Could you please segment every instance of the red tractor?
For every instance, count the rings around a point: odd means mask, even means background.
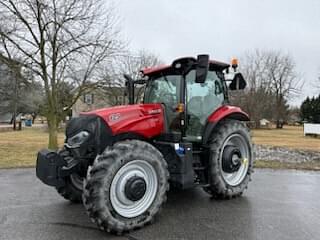
[[[145,78],[138,80],[134,80],[125,75],[129,101],[129,105],[106,108],[84,113],[79,117],[71,119],[66,128],[66,136],[64,148],[58,152],[45,149],[38,153],[36,170],[38,178],[48,185],[54,186],[63,197],[73,202],[83,202],[89,216],[102,230],[120,234],[143,226],[151,222],[166,199],[166,193],[169,189],[169,184],[174,187],[184,189],[199,187],[216,199],[228,199],[240,196],[247,187],[253,167],[252,145],[249,131],[244,122],[249,120],[248,115],[239,108],[228,104],[228,90],[244,89],[246,83],[241,74],[236,71],[237,63],[233,62],[233,76],[229,83],[225,76],[229,72],[230,64],[209,60],[209,55],[199,55],[197,59],[190,57],[175,60],[171,65],[141,70]],[[136,84],[145,84],[143,103],[134,105],[134,90]]]

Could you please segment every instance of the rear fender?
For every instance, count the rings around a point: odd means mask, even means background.
[[[239,107],[227,105],[224,105],[219,108],[209,116],[203,133],[203,144],[207,144],[213,131],[214,131],[218,124],[220,122],[226,119],[233,119],[241,121],[249,121],[250,119],[247,113],[245,112]]]

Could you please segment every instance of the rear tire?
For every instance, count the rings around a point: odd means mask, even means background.
[[[212,136],[210,142],[210,147],[212,151],[211,158],[209,164],[209,176],[210,186],[203,189],[215,199],[230,199],[242,195],[243,191],[247,188],[248,184],[251,179],[251,175],[253,171],[253,163],[252,144],[249,130],[244,123],[237,120],[228,119],[221,122]],[[223,169],[222,163],[223,159],[222,155],[226,147],[231,145],[239,147],[241,154],[241,164],[238,170],[232,173],[226,172]]]
[[[103,153],[95,159],[93,166],[88,168],[87,178],[84,184],[83,202],[88,214],[92,221],[96,223],[100,229],[109,232],[120,234],[143,226],[151,222],[160,209],[161,205],[166,201],[166,193],[169,188],[168,180],[169,176],[167,168],[167,164],[162,155],[155,147],[148,143],[136,140],[129,140],[120,142],[111,147],[107,147]],[[127,192],[127,187],[132,179],[139,177],[145,181],[144,190],[137,199],[131,199]],[[140,191],[135,191],[134,194]]]

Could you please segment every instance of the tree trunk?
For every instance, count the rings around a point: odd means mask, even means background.
[[[13,121],[12,119],[13,127],[14,132],[16,129],[16,114],[14,111],[13,116]]]
[[[50,149],[57,150],[58,148],[58,123],[57,116],[53,114],[54,115],[49,115],[48,120],[49,139],[48,148]]]
[[[32,114],[32,124],[36,123],[35,122],[35,120],[37,116],[37,114]]]
[[[277,118],[276,119],[276,128],[278,129],[282,129],[283,127],[283,118],[284,120],[283,111],[283,98],[281,92],[279,96],[277,96],[277,101],[276,99],[277,104],[276,109],[277,112],[276,113]]]

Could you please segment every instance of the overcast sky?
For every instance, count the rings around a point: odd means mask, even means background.
[[[211,58],[229,62],[232,56],[240,57],[246,52],[256,48],[281,50],[292,55],[297,65],[297,71],[301,73],[306,82],[301,96],[292,101],[293,105],[298,105],[308,95],[318,94],[314,84],[320,71],[320,0],[270,0],[266,1],[252,0],[234,0],[230,1],[216,0],[117,0],[116,8],[120,16],[123,33],[128,40],[132,49],[146,49],[156,54],[169,64],[175,57],[196,55],[200,53],[209,53]]]

